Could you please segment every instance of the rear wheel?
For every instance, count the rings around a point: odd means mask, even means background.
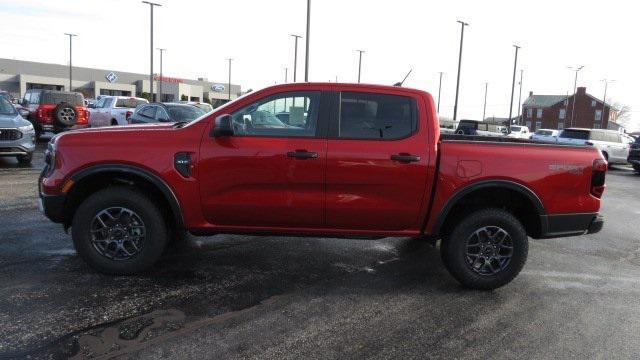
[[[113,187],[96,192],[85,200],[77,209],[72,224],[72,235],[75,247],[80,256],[92,267],[102,273],[124,275],[137,273],[148,268],[159,259],[165,247],[167,240],[167,230],[165,222],[157,206],[145,196],[134,190],[123,187]]]
[[[511,213],[498,209],[488,209],[473,212],[453,228],[452,233],[441,243],[441,256],[446,267],[453,277],[457,279],[463,286],[474,289],[489,290],[498,288],[508,283],[516,277],[523,267],[526,261],[528,250],[528,240],[526,232],[521,223]]]
[[[111,126],[117,126],[118,124],[117,120],[113,119],[111,121]]]

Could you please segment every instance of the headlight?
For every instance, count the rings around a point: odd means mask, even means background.
[[[35,132],[32,124],[31,124],[23,126],[19,127],[18,126],[18,130],[23,133]]]
[[[46,150],[45,151],[45,164],[44,175],[46,176],[50,176],[53,172],[55,168],[56,162],[56,147],[54,143],[50,142],[49,143]]]

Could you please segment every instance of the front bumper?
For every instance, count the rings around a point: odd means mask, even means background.
[[[604,217],[597,213],[579,213],[578,214],[540,215],[541,231],[539,238],[553,238],[575,236],[600,232],[604,225]]]
[[[40,175],[38,181],[38,204],[40,212],[52,221],[58,223],[65,223],[66,220],[65,211],[66,193],[54,195],[45,194],[42,190],[42,183],[44,175],[47,170],[47,166],[45,166]]]
[[[0,140],[0,156],[7,156],[28,155],[34,152],[36,147],[35,140],[35,132],[28,133],[24,133],[20,139],[14,140]]]
[[[58,223],[64,223],[66,219],[64,215],[65,201],[65,195],[47,195],[40,192],[39,203],[39,208],[42,213],[48,218],[52,221]]]

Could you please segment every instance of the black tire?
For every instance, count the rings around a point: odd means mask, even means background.
[[[526,232],[521,223],[513,215],[506,211],[498,209],[486,209],[474,212],[464,218],[441,243],[441,256],[446,268],[454,278],[467,288],[483,290],[492,290],[505,285],[516,277],[525,264],[528,252],[528,240]],[[489,229],[501,229],[509,235],[511,250],[500,247],[501,251],[506,251],[510,253],[510,259],[502,264],[502,259],[487,262],[482,256],[474,258],[482,258],[482,268],[475,268],[476,260],[471,256],[467,255],[470,248],[467,244],[474,244],[471,239],[475,237],[476,232],[481,232],[482,228]],[[491,273],[494,265],[500,269],[494,273],[483,274],[479,273],[489,267]],[[495,248],[494,243],[487,243],[491,245],[485,250],[481,250],[477,246],[478,252],[485,251],[491,252]],[[498,254],[494,252],[491,256],[496,255],[503,256],[508,255],[504,252]],[[473,260],[473,264],[469,263]]]
[[[633,168],[636,172],[636,173],[640,174],[640,165],[636,164],[635,165],[634,163]]]
[[[83,259],[94,269],[105,274],[126,275],[138,273],[152,266],[161,256],[167,242],[167,226],[156,204],[138,191],[124,187],[112,187],[98,191],[84,200],[75,213],[72,224],[72,236],[76,250]],[[121,207],[131,210],[138,216],[145,228],[144,235],[139,244],[140,250],[133,257],[115,260],[104,255],[93,245],[91,229],[96,220],[96,216],[104,210],[116,207]]]
[[[115,126],[119,125],[117,121],[118,120],[112,119],[111,122],[111,126]]]
[[[24,155],[18,155],[16,158],[20,165],[26,166],[30,165],[32,161],[33,155],[31,152],[30,154]]]
[[[77,118],[77,114],[75,108],[71,105],[67,103],[61,103],[56,106],[53,112],[56,124],[62,127],[70,127],[76,124]]]

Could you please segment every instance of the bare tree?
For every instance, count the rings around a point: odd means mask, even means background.
[[[631,124],[632,118],[631,107],[628,105],[616,102],[612,106],[612,110],[616,112],[617,114],[615,118],[615,122],[623,126],[627,127]]]

